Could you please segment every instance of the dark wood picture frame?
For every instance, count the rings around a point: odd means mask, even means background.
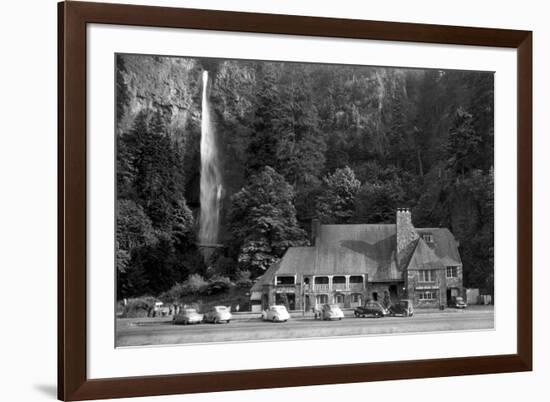
[[[532,371],[532,32],[525,31],[308,17],[159,7],[75,2],[58,3],[58,397],[62,400],[77,400],[281,387],[492,373]],[[306,367],[119,378],[87,379],[86,302],[86,231],[87,191],[86,170],[86,25],[90,23],[281,34],[498,47],[517,49],[517,111],[518,115],[517,140],[518,181],[517,194],[518,261],[517,270],[517,353],[505,355]]]

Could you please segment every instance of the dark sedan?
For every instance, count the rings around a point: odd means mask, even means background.
[[[389,315],[390,313],[381,303],[377,302],[368,302],[363,306],[356,307],[353,314],[357,317],[374,317],[378,318]]]
[[[394,304],[389,307],[390,314],[393,316],[397,316],[412,317],[414,313],[413,305],[411,300],[404,299],[397,302],[399,303]]]

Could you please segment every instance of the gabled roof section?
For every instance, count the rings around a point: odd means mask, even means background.
[[[280,260],[279,262],[273,264],[265,271],[263,275],[257,278],[255,283],[254,284],[251,288],[251,292],[261,292],[264,284],[268,284],[273,282],[273,278],[275,273],[276,273],[279,268],[280,264]]]
[[[392,280],[398,280],[402,279],[402,273],[398,271],[395,258],[396,239],[395,232],[395,225],[321,225],[317,246],[313,247],[290,247],[278,265],[277,275],[292,275],[296,273],[304,275],[330,275],[347,274],[368,275],[369,281]]]
[[[268,268],[263,275],[259,277],[251,288],[251,292],[258,292],[262,290],[263,285],[273,283],[274,274],[281,275],[293,275],[301,272],[300,267],[313,267],[315,262],[315,247],[290,247],[286,252],[282,259]]]
[[[435,253],[442,261],[445,266],[463,265],[462,264],[458,248],[459,243],[449,229],[445,228],[421,228],[416,230],[422,237],[422,234],[432,234],[434,242],[434,244],[429,246],[434,249]]]
[[[276,275],[293,275],[297,273],[304,272],[304,270],[311,269],[315,266],[315,255],[316,247],[290,247],[287,251],[279,263],[279,268]]]
[[[256,282],[252,288],[252,292],[260,292],[264,284],[273,283],[274,275],[368,275],[368,282],[398,281],[403,279],[403,268],[397,267],[396,254],[396,224],[352,224],[350,225],[321,225],[316,246],[310,247],[290,247],[281,260],[270,267]],[[420,237],[411,249],[410,256],[404,267],[411,269],[441,269],[448,266],[461,264],[460,256],[458,252],[458,244],[451,232],[445,228],[425,228],[416,230],[421,235],[427,233],[432,234],[434,240],[433,244],[428,244]]]
[[[402,278],[402,274],[397,268],[395,255],[396,249],[396,226],[392,224],[356,224],[352,225],[321,225],[320,236],[317,248],[317,261],[316,274],[367,274],[369,281],[398,280]]]
[[[416,246],[409,262],[407,269],[412,270],[424,270],[443,269],[445,266],[432,248],[421,238],[417,242]]]

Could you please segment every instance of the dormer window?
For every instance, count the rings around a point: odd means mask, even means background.
[[[456,266],[447,266],[446,269],[446,277],[449,278],[457,278],[458,276],[458,267]]]
[[[434,240],[433,239],[433,235],[431,234],[422,234],[422,237],[425,242],[429,244],[433,244]]]

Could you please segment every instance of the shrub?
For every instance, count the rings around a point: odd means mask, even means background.
[[[127,303],[123,308],[122,317],[130,318],[141,317],[145,317],[150,316],[154,308],[156,300],[154,297],[148,296],[143,296],[143,297],[127,299]]]
[[[162,293],[159,297],[163,302],[173,303],[179,301],[186,296],[195,296],[200,294],[204,292],[208,285],[208,282],[203,279],[199,274],[193,274],[188,277],[188,279],[182,283],[177,283],[171,288],[167,291]]]
[[[197,294],[202,293],[208,284],[202,276],[198,274],[191,274],[188,278],[183,284],[184,295]]]
[[[228,291],[234,285],[229,278],[223,276],[219,276],[211,279],[207,286],[204,290],[203,293],[207,295],[211,295],[220,293]]]
[[[235,282],[238,287],[243,288],[248,288],[252,286],[251,273],[250,271],[246,270],[239,270],[238,272],[237,270]]]
[[[236,261],[231,258],[221,255],[216,261],[214,265],[214,274],[211,276],[231,276],[235,272],[235,268],[237,264]]]
[[[178,302],[181,297],[183,296],[185,287],[183,284],[177,283],[173,286],[167,291],[164,292],[159,295],[159,298],[162,302],[167,303],[173,303]]]

